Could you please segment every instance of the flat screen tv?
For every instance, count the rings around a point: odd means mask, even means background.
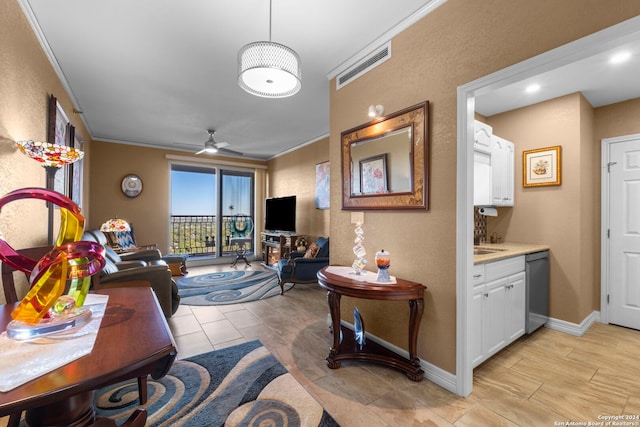
[[[296,196],[287,196],[289,197],[272,198],[266,199],[265,210],[265,230],[270,231],[276,231],[295,232],[296,228]]]

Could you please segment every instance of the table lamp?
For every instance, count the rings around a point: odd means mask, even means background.
[[[130,231],[131,228],[127,221],[116,217],[108,220],[101,225],[100,231],[105,232],[121,232]]]

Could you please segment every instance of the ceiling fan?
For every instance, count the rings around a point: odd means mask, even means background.
[[[207,141],[205,141],[203,149],[195,153],[197,155],[205,153],[208,154],[212,154],[219,153],[223,154],[225,153],[239,156],[243,156],[244,154],[236,151],[225,148],[230,145],[228,142],[216,142],[214,139],[215,130],[212,129],[207,130],[209,137]]]

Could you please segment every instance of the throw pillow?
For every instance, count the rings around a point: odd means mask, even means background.
[[[315,242],[311,244],[307,250],[304,256],[304,258],[315,258],[320,248]]]

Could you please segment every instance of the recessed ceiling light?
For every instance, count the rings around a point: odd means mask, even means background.
[[[631,55],[631,53],[627,51],[623,52],[621,52],[616,54],[611,57],[609,62],[613,64],[618,64],[623,63],[630,59]]]
[[[532,84],[528,86],[525,89],[527,93],[533,93],[537,92],[540,88],[540,85],[538,84]]]

